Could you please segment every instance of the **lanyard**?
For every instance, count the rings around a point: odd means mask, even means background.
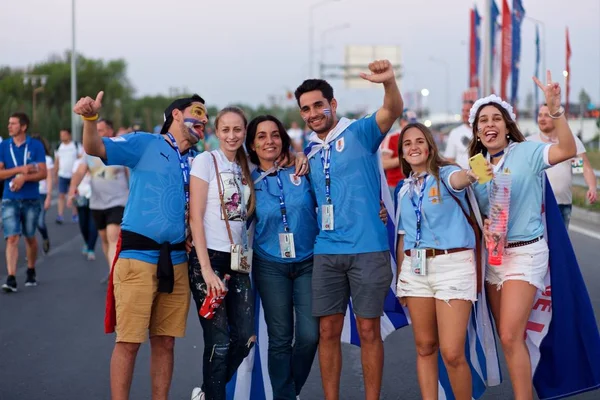
[[[276,180],[280,192],[279,199],[280,210],[282,218],[282,222],[284,227],[284,232],[289,232],[289,226],[287,218],[287,211],[285,201],[285,197],[283,189],[283,185],[281,180],[279,170],[277,170]],[[265,185],[267,186],[267,190],[269,193],[269,188],[268,179],[264,179]],[[271,173],[275,171],[270,169],[264,172],[272,171]],[[257,180],[255,183],[259,182]]]
[[[327,204],[331,204],[330,175],[331,153],[330,145],[326,144],[321,152],[321,160],[323,165],[325,177],[325,192],[326,200]]]
[[[173,146],[176,151],[178,156],[179,162],[183,177],[185,198],[186,206],[186,211],[189,206],[189,176],[190,172],[189,169],[189,165],[186,158],[183,157],[173,136],[170,132],[165,133],[172,143]],[[187,226],[187,220],[186,223]]]
[[[418,202],[418,204],[415,204],[413,197],[411,192],[409,198],[413,206],[415,212],[416,218],[416,236],[415,247],[418,248],[420,244],[421,236],[421,230],[422,210],[422,206],[425,190],[426,184],[426,180],[428,176],[427,173],[423,178],[423,183],[420,188],[420,192]]]
[[[19,166],[16,159],[13,149],[13,143],[11,139],[10,145],[10,149],[11,157],[13,161],[14,165],[14,167],[18,167]],[[23,161],[23,165],[26,165],[27,163],[28,144],[26,142],[24,153]]]

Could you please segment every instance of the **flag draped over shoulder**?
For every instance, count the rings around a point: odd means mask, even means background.
[[[546,178],[544,193],[545,202],[543,209],[546,229],[545,234],[549,249],[549,268],[545,280],[546,291],[537,293],[530,319],[527,325],[527,344],[531,357],[535,388],[541,400],[557,399],[600,388],[600,336],[589,296],[582,276],[566,229],[549,183]]]

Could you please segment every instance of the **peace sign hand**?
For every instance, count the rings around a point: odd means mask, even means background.
[[[546,79],[547,83],[544,85],[535,77],[532,78],[536,84],[544,93],[549,110],[551,115],[557,114],[560,108],[561,104],[561,90],[560,85],[556,82],[552,82],[551,73],[549,69],[546,75]]]
[[[74,107],[73,111],[77,114],[86,117],[93,117],[98,114],[99,111],[102,107],[102,100],[104,93],[102,90],[97,95],[95,100],[88,96],[79,100]]]
[[[394,71],[391,63],[387,60],[377,60],[369,64],[369,69],[372,74],[360,73],[360,77],[371,82],[376,83],[384,83],[391,80],[395,79]]]

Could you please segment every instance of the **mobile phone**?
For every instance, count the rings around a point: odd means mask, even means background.
[[[492,178],[492,174],[488,172],[487,163],[485,159],[481,153],[479,153],[469,159],[469,164],[471,168],[475,175],[479,177],[478,183],[483,184],[489,182]]]

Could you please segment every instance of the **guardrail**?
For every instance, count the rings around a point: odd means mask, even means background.
[[[578,174],[573,176],[573,185],[576,186],[587,187],[587,185],[584,180],[583,175],[584,174]],[[597,180],[600,179],[600,170],[594,170],[594,174],[595,174]]]

